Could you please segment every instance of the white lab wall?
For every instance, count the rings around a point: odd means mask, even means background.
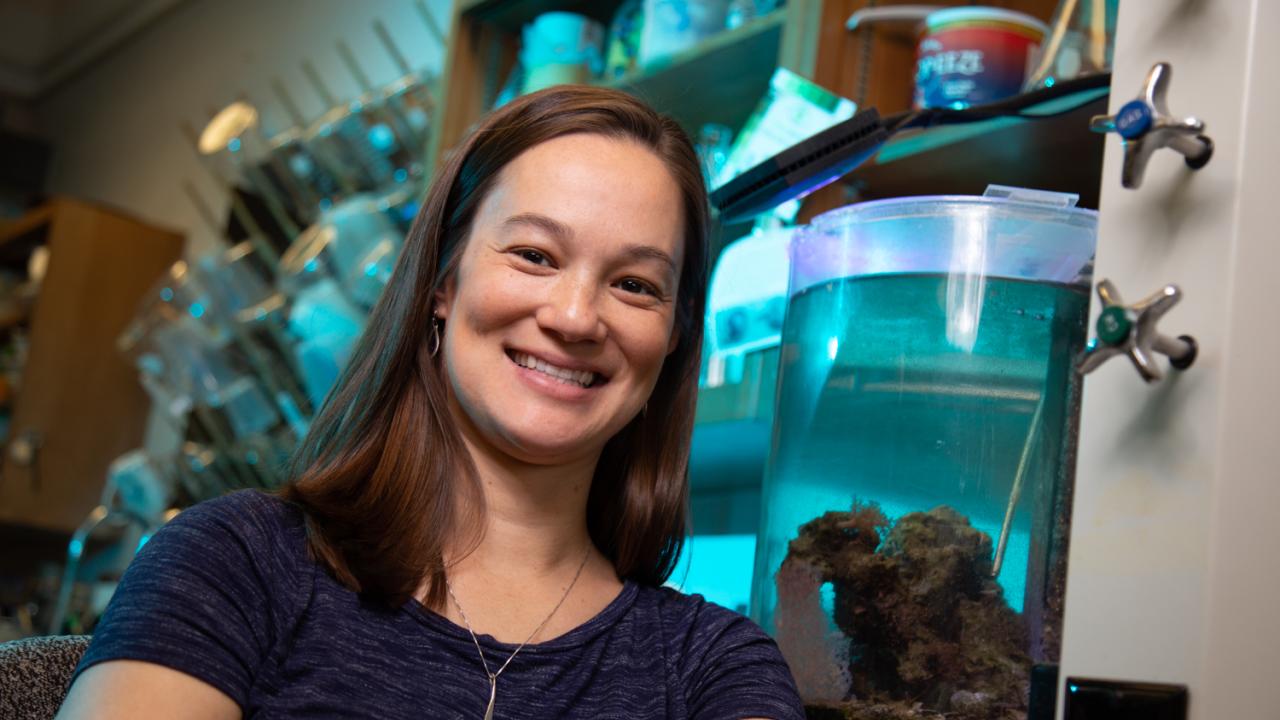
[[[44,135],[55,147],[47,190],[121,208],[147,221],[186,234],[190,256],[218,246],[219,239],[205,224],[182,188],[182,180],[191,180],[218,216],[225,217],[228,203],[180,131],[182,121],[201,129],[213,113],[236,99],[245,98],[257,106],[268,135],[292,124],[270,85],[279,76],[309,120],[326,109],[300,68],[309,59],[339,101],[357,97],[359,87],[336,51],[336,41],[345,40],[374,84],[387,83],[401,74],[371,28],[374,20],[381,20],[411,66],[440,72],[445,48],[433,37],[410,0],[189,0],[79,75],[40,99],[34,107]],[[440,28],[447,29],[452,0],[425,0]]]
[[[1196,364],[1156,385],[1145,386],[1124,358],[1114,360],[1085,379],[1072,526],[1062,661],[1062,676],[1167,682],[1189,686],[1191,720],[1260,720],[1279,717],[1280,687],[1270,677],[1280,658],[1280,618],[1274,609],[1280,589],[1280,525],[1273,520],[1280,497],[1280,380],[1273,369],[1280,342],[1275,331],[1274,268],[1280,260],[1280,246],[1274,241],[1280,210],[1274,198],[1279,146],[1273,128],[1277,104],[1272,89],[1280,56],[1271,40],[1280,6],[1269,0],[1221,0],[1212,3],[1120,4],[1111,111],[1136,95],[1146,72],[1156,60],[1173,64],[1168,101],[1173,115],[1200,117],[1215,144],[1214,157],[1201,171],[1189,172],[1178,154],[1164,149],[1153,155],[1140,190],[1120,188],[1121,146],[1114,136],[1107,141],[1095,279],[1110,278],[1130,303],[1172,281],[1181,287],[1184,299],[1160,322],[1163,334],[1194,336],[1200,345]]]
[[[1258,0],[1253,5],[1252,33],[1245,76],[1247,98],[1244,116],[1237,127],[1224,129],[1241,136],[1237,241],[1223,251],[1232,253],[1232,308],[1226,331],[1232,351],[1223,391],[1223,406],[1229,409],[1219,433],[1221,471],[1215,484],[1208,584],[1216,590],[1208,602],[1205,626],[1206,652],[1201,662],[1205,686],[1199,706],[1205,718],[1264,718],[1280,716],[1280,691],[1271,673],[1280,663],[1280,615],[1276,611],[1276,600],[1280,595],[1280,529],[1274,517],[1280,505],[1280,384],[1274,362],[1280,355],[1280,334],[1275,333],[1275,269],[1280,260],[1280,246],[1276,242],[1276,228],[1280,226],[1280,205],[1273,201],[1280,144],[1274,126],[1280,104],[1274,89],[1276,73],[1280,70],[1280,52],[1271,35],[1280,24],[1280,3]]]

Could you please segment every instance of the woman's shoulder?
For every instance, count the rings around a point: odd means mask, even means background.
[[[688,594],[669,587],[647,587],[642,590],[643,603],[657,610],[664,632],[667,656],[674,659],[674,669],[682,687],[690,716],[802,718],[800,699],[786,662],[773,639],[758,625],[746,616],[710,601],[698,594]]]
[[[313,578],[305,548],[305,527],[300,510],[279,498],[260,491],[241,491],[191,506],[161,528],[133,559],[96,630],[94,639],[76,673],[100,662],[124,659],[145,661],[175,669],[213,685],[244,706],[258,670],[277,644],[290,636],[311,591]]]
[[[305,518],[300,508],[275,495],[259,490],[250,489],[237,491],[198,503],[183,511],[161,529],[152,542],[167,543],[171,546],[197,546],[201,555],[211,560],[217,559],[268,563],[279,568],[287,566],[298,567],[307,563]]]
[[[188,515],[233,521],[242,520],[283,527],[294,524],[301,517],[301,510],[291,503],[274,494],[259,489],[244,489],[230,492],[224,495],[197,503],[183,511],[179,516]]]
[[[709,600],[700,594],[683,592],[670,586],[641,586],[640,593],[644,605],[651,607],[660,617],[669,639],[676,640],[687,640],[722,641],[735,639],[741,641],[769,640],[768,635],[755,623],[746,616]]]
[[[258,489],[246,489],[231,492],[222,496],[198,503],[180,513],[171,523],[199,524],[219,528],[237,535],[275,537],[305,532],[305,523],[302,509],[276,495]]]

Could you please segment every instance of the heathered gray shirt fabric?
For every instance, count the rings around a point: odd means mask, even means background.
[[[161,529],[132,562],[100,623],[76,674],[97,663],[118,659],[144,660],[173,668],[207,682],[236,700],[247,718],[319,717],[481,720],[489,700],[489,684],[467,630],[412,601],[393,611],[365,601],[339,583],[307,554],[302,512],[276,497],[255,491],[241,491],[191,507]],[[527,720],[544,718],[740,720],[751,717],[800,720],[804,713],[792,677],[775,643],[747,618],[692,595],[627,582],[619,596],[593,619],[556,639],[525,647],[499,678],[494,720]],[[516,648],[484,634],[478,638],[494,670]]]

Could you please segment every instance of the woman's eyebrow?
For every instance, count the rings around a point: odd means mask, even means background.
[[[514,215],[506,219],[503,224],[504,226],[529,225],[541,230],[561,240],[567,240],[573,238],[573,232],[571,228],[550,217],[537,213],[526,212]]]
[[[623,254],[628,257],[637,260],[655,260],[664,264],[672,275],[676,275],[676,263],[667,253],[660,249],[649,245],[632,244],[627,246],[623,250]]]

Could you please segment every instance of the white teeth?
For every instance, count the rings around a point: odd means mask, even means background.
[[[593,384],[596,379],[596,374],[590,371],[578,371],[557,367],[526,353],[512,353],[513,360],[519,365],[526,368],[536,370],[563,382],[575,384],[584,387],[588,387]]]

